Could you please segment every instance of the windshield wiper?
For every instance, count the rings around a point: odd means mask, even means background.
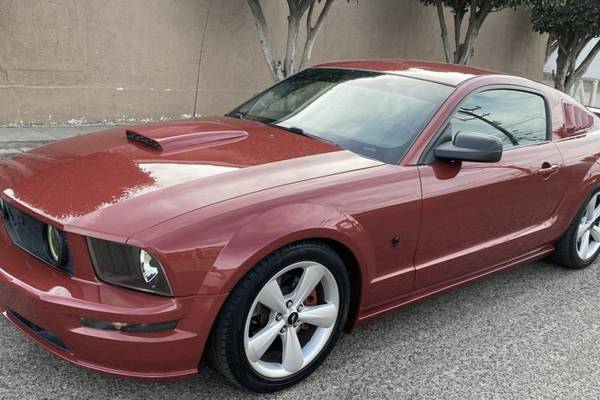
[[[307,134],[303,129],[296,127],[285,127],[278,125],[273,124],[276,126],[282,128],[291,132],[296,133],[303,136],[312,137],[312,136]]]
[[[239,112],[235,112],[226,114],[227,117],[230,117],[240,119],[244,119],[244,118],[246,115],[246,113],[241,112],[237,111]]]
[[[266,123],[267,125],[275,127],[281,129],[307,137],[331,144],[337,147],[341,147],[338,144],[332,141],[319,136],[310,134],[305,131],[301,128],[297,127],[288,127],[280,125],[273,123]]]

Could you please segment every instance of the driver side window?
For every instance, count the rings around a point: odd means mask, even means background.
[[[474,94],[468,97],[454,114],[451,121],[453,138],[457,133],[464,132],[486,134],[496,136],[502,141],[504,149],[526,145],[547,140],[547,119],[545,102],[542,96],[517,90],[503,89],[495,89]]]

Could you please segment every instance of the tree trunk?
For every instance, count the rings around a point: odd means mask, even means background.
[[[448,33],[444,12],[442,0],[436,0],[437,13],[438,15],[441,32],[442,43],[446,62],[450,64],[450,50],[449,46]]]
[[[312,51],[319,32],[332,6],[334,0],[321,0],[324,4],[318,17],[313,27],[313,15],[316,5],[320,0],[287,0],[289,12],[288,18],[288,28],[285,55],[283,63],[275,59],[273,49],[268,36],[267,23],[261,5],[260,0],[246,0],[254,17],[255,23],[258,33],[263,56],[274,81],[280,81],[295,73],[300,69],[308,65],[312,56]],[[298,39],[300,32],[300,24],[308,9],[306,39],[303,48],[302,59],[297,63],[297,55]]]
[[[267,30],[267,23],[259,0],[246,0],[254,17],[256,27],[259,37],[259,41],[263,54],[264,59],[267,66],[272,77],[275,82],[282,80],[284,77],[284,73],[280,62],[276,61],[268,35]]]
[[[575,69],[577,58],[577,54],[571,53],[570,55],[569,53],[567,67],[565,75],[564,88],[565,92],[570,94],[576,82],[575,77],[575,73],[576,67]]]
[[[600,43],[597,43],[591,50],[578,67],[577,60],[586,45],[590,42],[591,38],[572,37],[570,36],[565,38],[559,39],[557,63],[556,73],[554,75],[554,84],[556,89],[568,94],[573,88],[577,80],[581,79],[594,59],[600,52]]]
[[[458,60],[462,57],[462,48],[461,43],[462,27],[462,23],[464,18],[464,14],[460,13],[454,13],[454,35],[455,49],[454,54],[453,63],[458,64]]]
[[[477,1],[472,1],[469,16],[469,23],[463,43],[460,44],[460,52],[457,52],[458,57],[455,58],[455,63],[464,65],[468,65],[470,62],[475,50],[475,45],[479,36],[479,33],[482,25],[493,9],[493,5],[489,2],[484,2],[481,6],[477,7]]]
[[[560,47],[558,51],[557,63],[557,67],[556,71],[553,76],[554,84],[555,88],[561,92],[565,92],[566,68],[567,59],[567,55]]]
[[[285,78],[295,73],[295,67],[296,51],[301,15],[299,17],[294,9],[288,17],[288,31],[286,49],[285,57],[284,62],[284,72]]]

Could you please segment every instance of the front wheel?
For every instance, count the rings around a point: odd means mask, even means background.
[[[555,252],[552,256],[552,260],[561,266],[572,269],[580,269],[590,266],[596,259],[600,251],[600,190],[595,190],[587,199],[571,223],[566,231],[557,244]]]
[[[255,392],[270,392],[286,388],[306,378],[322,363],[333,347],[345,322],[348,311],[350,285],[348,275],[342,260],[330,247],[318,242],[307,242],[288,246],[276,252],[259,263],[232,291],[217,320],[211,336],[208,350],[210,363],[235,383]]]

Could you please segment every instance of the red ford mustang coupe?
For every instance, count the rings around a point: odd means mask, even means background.
[[[113,129],[53,143],[0,163],[2,226],[0,230],[0,308],[13,324],[51,352],[78,365],[121,376],[152,379],[174,379],[195,375],[202,356],[232,381],[258,393],[285,388],[307,377],[324,361],[341,333],[407,304],[514,265],[549,256],[560,266],[577,269],[591,265],[600,251],[600,118],[567,96],[529,80],[478,69],[425,62],[363,61],[322,64],[302,72],[272,87],[223,117]]]

